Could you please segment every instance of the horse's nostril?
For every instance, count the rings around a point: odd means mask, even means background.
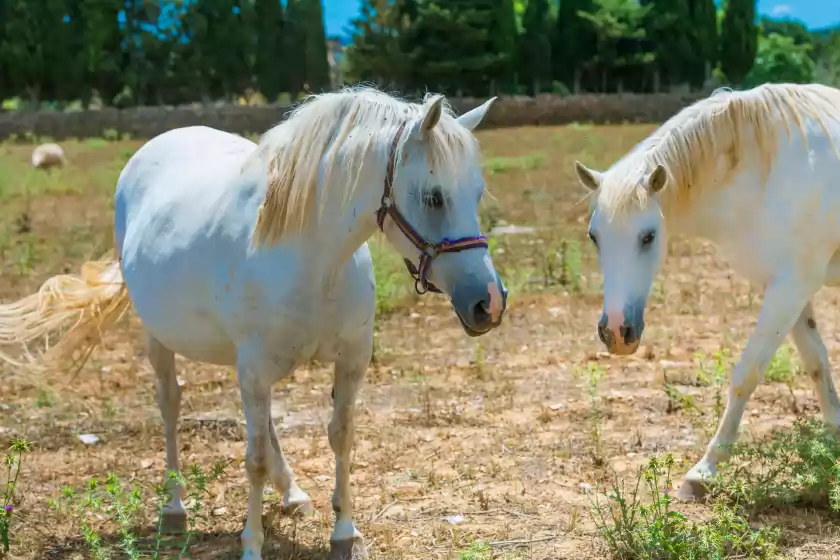
[[[620,334],[625,344],[631,344],[635,339],[635,334],[634,329],[631,325],[625,324],[620,327]]]
[[[481,301],[476,303],[473,309],[473,317],[476,325],[484,325],[490,322],[489,302]]]
[[[598,334],[600,339],[604,344],[608,344],[608,340],[609,332],[605,324],[598,324]]]

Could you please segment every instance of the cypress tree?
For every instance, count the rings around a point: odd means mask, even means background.
[[[590,23],[580,16],[580,12],[589,12],[594,9],[593,0],[560,0],[556,24],[554,28],[552,45],[553,49],[554,73],[555,78],[561,81],[570,89],[577,93],[581,88],[582,74],[585,66],[592,53],[596,50],[597,38]]]
[[[756,20],[755,0],[728,0],[725,14],[722,25],[720,44],[720,52],[721,68],[730,82],[737,86],[741,85],[754,63],[757,49],[758,31]]]
[[[303,92],[306,79],[305,34],[305,11],[304,0],[287,0],[284,24],[284,44],[286,56],[286,78],[289,91],[293,101]]]
[[[515,75],[517,56],[517,33],[514,0],[493,0],[493,7],[494,11],[490,34],[493,52],[499,54],[499,66],[496,75],[499,85],[503,90],[511,91],[515,84]]]
[[[523,19],[524,30],[522,39],[520,68],[522,69],[522,78],[527,83],[532,95],[538,95],[544,86],[551,82],[551,66],[550,11],[549,0],[529,0]]]
[[[286,88],[284,69],[285,60],[283,26],[283,8],[280,0],[255,0],[254,7],[257,30],[255,60],[255,76],[261,93],[271,102],[275,101],[278,95]]]
[[[676,85],[686,82],[692,74],[702,73],[705,65],[696,49],[693,33],[693,26],[689,4],[684,0],[648,0],[645,4],[651,6],[651,11],[647,20],[647,33],[656,49],[656,62],[655,67],[658,71],[658,77],[665,85]]]
[[[294,96],[305,89],[309,91],[320,91],[330,87],[330,76],[321,0],[287,0],[286,19],[289,28],[286,34],[289,65],[289,76],[290,88]]]
[[[705,82],[711,75],[711,71],[716,65],[719,53],[718,40],[717,13],[714,0],[691,0],[691,16],[696,52],[699,56],[699,60],[702,64],[692,67],[688,77],[691,84],[695,87],[702,87]]]

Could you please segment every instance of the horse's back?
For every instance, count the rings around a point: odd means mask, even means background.
[[[152,335],[173,350],[188,357],[215,363],[231,363],[235,358],[234,349],[215,310],[220,278],[244,260],[249,235],[262,199],[260,189],[265,187],[252,175],[242,174],[242,166],[257,146],[244,138],[206,127],[188,127],[169,131],[149,141],[130,159],[120,177],[115,194],[115,243],[121,257],[125,281],[137,312]]]

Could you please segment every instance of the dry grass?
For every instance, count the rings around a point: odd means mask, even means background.
[[[647,126],[567,127],[488,131],[479,134],[488,165],[490,191],[483,208],[485,222],[536,227],[536,233],[494,237],[494,259],[512,294],[503,328],[479,340],[465,337],[448,303],[440,296],[412,297],[410,279],[388,252],[377,251],[377,275],[381,293],[375,359],[360,397],[360,416],[352,480],[358,521],[374,559],[581,559],[606,557],[592,519],[587,488],[610,483],[613,471],[629,477],[653,455],[671,451],[677,457],[676,480],[700,455],[714,428],[717,390],[709,379],[715,371],[707,358],[701,368],[694,354],[709,356],[723,348],[737,358],[753,325],[761,296],[733,274],[710,245],[676,239],[650,299],[645,344],[635,357],[620,359],[602,355],[595,327],[600,311],[599,279],[593,253],[585,239],[587,207],[572,168],[576,158],[601,169],[653,129]],[[19,473],[11,558],[87,558],[78,516],[55,513],[47,501],[60,495],[61,488],[115,472],[124,483],[143,489],[145,525],[152,526],[156,515],[153,487],[162,481],[164,462],[162,427],[155,402],[153,374],[146,362],[137,317],[131,313],[109,337],[77,378],[21,379],[6,372],[0,392],[0,439],[24,436],[34,443]],[[27,161],[33,145],[0,144],[0,298],[5,301],[30,293],[50,274],[69,271],[110,248],[113,186],[120,169],[140,141],[64,142],[68,166],[50,173],[30,171]],[[195,558],[237,558],[246,509],[245,431],[233,372],[178,359],[184,391],[180,439],[183,464],[209,468],[218,461],[231,462],[221,477],[210,483],[192,552]],[[314,363],[274,390],[274,413],[287,456],[318,510],[316,518],[299,522],[278,515],[280,498],[273,492],[266,497],[267,526],[266,559],[326,559],[334,460],[325,435],[330,411],[331,371]],[[774,383],[761,385],[745,416],[744,431],[760,434],[791,422],[796,413],[817,414],[818,404],[807,378],[783,374],[783,363]],[[840,554],[837,519],[818,509],[776,510],[752,518],[781,524],[786,554],[802,559]],[[824,289],[816,299],[822,331],[834,362],[840,363],[838,290]],[[697,505],[677,508],[698,520],[709,514],[709,508]],[[97,434],[99,443],[83,445],[79,434]],[[88,514],[84,521],[97,528],[104,520]],[[446,517],[458,515],[465,519],[455,525]]]

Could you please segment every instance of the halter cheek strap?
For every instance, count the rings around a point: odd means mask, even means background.
[[[415,288],[418,293],[422,294],[428,291],[439,293],[443,292],[426,278],[433,261],[442,253],[454,253],[470,249],[489,247],[487,237],[482,235],[472,236],[451,240],[444,238],[440,243],[432,243],[425,240],[405,219],[397,208],[393,198],[393,185],[397,151],[400,139],[407,122],[403,122],[398,129],[391,144],[384,182],[384,187],[380,207],[377,211],[377,221],[379,229],[384,232],[384,220],[389,215],[397,226],[406,237],[420,252],[419,266],[417,267],[408,259],[404,259],[408,271],[415,280]]]

